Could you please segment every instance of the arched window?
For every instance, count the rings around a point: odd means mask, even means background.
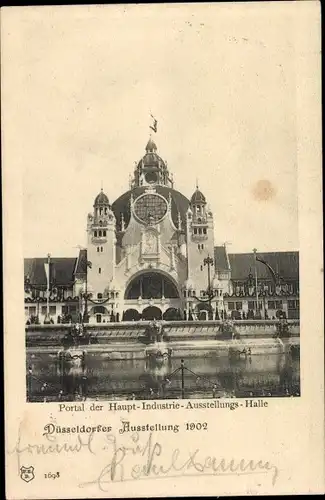
[[[103,230],[103,236],[106,237],[106,230]]]
[[[145,273],[133,279],[127,288],[125,295],[125,299],[138,299],[140,296],[145,299],[155,299],[164,297],[167,298],[179,298],[178,290],[171,279],[157,272],[150,273]]]
[[[100,247],[97,247],[97,251],[98,253],[100,249],[98,248]]]
[[[205,228],[203,228],[203,234],[207,235],[205,234],[207,234],[207,229]]]
[[[101,274],[101,268],[98,269],[99,274]]]
[[[102,236],[102,232],[103,231],[99,230],[98,235],[100,238]]]
[[[94,237],[97,237],[97,230],[95,230],[94,233]]]

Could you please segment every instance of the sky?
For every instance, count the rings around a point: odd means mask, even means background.
[[[158,119],[158,132],[154,136],[160,154],[173,174],[176,189],[190,198],[197,181],[214,215],[215,245],[227,243],[228,252],[298,250],[297,145],[296,128],[295,31],[290,12],[277,2],[266,10],[263,4],[236,4],[49,7],[21,9],[16,22],[15,40],[7,66],[8,75],[15,67],[14,123],[16,135],[11,154],[12,167],[23,179],[23,241],[25,257],[40,257],[49,253],[57,257],[78,255],[78,245],[86,246],[86,218],[102,185],[111,202],[127,190],[134,165],[144,154],[150,131],[150,112]]]

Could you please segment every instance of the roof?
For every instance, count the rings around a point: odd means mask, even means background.
[[[193,194],[191,198],[191,204],[202,203],[206,204],[206,199],[202,192],[197,188],[196,187],[196,191]]]
[[[75,274],[86,274],[87,266],[87,249],[80,249],[76,264]]]
[[[156,192],[164,197],[168,201],[170,194],[172,202],[171,212],[173,221],[176,227],[178,227],[178,213],[180,213],[183,224],[185,224],[186,211],[187,211],[189,204],[189,200],[184,195],[177,191],[166,186],[161,186],[159,185],[155,187]],[[121,224],[121,214],[123,214],[125,225],[128,225],[130,218],[130,205],[131,193],[134,200],[146,191],[147,187],[145,186],[141,186],[128,191],[119,197],[112,205],[112,209],[116,218],[118,228]]]
[[[214,249],[215,268],[221,270],[225,270],[229,269],[229,265],[228,263],[226,250],[225,246],[216,246]]]
[[[70,286],[74,280],[74,274],[77,258],[51,258],[50,262],[51,264],[51,275],[50,280],[57,285],[65,285]],[[24,261],[24,275],[29,277],[30,283],[32,285],[46,285],[47,282],[46,277],[44,264],[47,263],[47,258],[26,258]]]
[[[295,251],[281,252],[275,252],[257,253],[256,256],[262,259],[270,265],[276,273],[279,273],[280,277],[288,279],[299,279],[299,252]],[[254,273],[255,267],[255,258],[253,253],[233,254],[228,254],[231,270],[231,278],[234,280],[238,280],[247,279],[250,273]],[[257,273],[258,278],[265,279],[271,279],[271,274],[266,265],[260,262],[256,261]]]
[[[96,197],[94,202],[94,206],[99,205],[109,205],[109,200],[106,194],[105,194],[102,189],[101,191]]]

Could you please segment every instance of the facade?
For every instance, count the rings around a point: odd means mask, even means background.
[[[96,196],[92,210],[87,217],[87,248],[80,251],[78,258],[63,258],[25,259],[25,313],[27,322],[47,322],[51,319],[54,323],[70,320],[77,321],[82,317],[91,323],[161,319],[169,320],[218,319],[229,317],[236,319],[271,319],[283,315],[289,318],[299,318],[299,252],[279,252],[259,254],[228,254],[226,246],[214,246],[214,217],[203,194],[197,186],[189,199],[175,189],[172,177],[166,164],[158,154],[155,142],[150,137],[143,157],[135,168],[129,190],[111,204],[103,190]],[[48,262],[49,266],[48,274],[44,271]]]

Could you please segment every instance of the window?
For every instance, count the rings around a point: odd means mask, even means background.
[[[107,207],[105,207],[104,212],[106,216],[107,214]]]
[[[52,315],[56,315],[56,306],[50,306],[49,309],[49,314]]]
[[[203,230],[203,234],[207,235],[205,234],[207,234],[207,230],[205,227]]]
[[[278,309],[282,309],[282,301],[280,300],[276,301],[275,302],[275,308]]]
[[[103,297],[102,293],[98,293],[97,295],[97,299],[102,299]]]
[[[255,310],[256,308],[256,301],[248,301],[248,309]],[[263,306],[262,301],[259,300],[259,304],[258,308],[261,310]]]
[[[101,274],[101,268],[98,269],[99,274]]]
[[[77,306],[75,305],[70,305],[69,307],[70,313],[73,313],[77,311]]]
[[[192,291],[194,298],[196,295],[196,291],[194,289],[193,292]]]
[[[36,306],[30,306],[29,308],[29,312],[30,316],[35,316],[36,314]]]
[[[275,301],[268,301],[268,308],[271,309],[275,309]]]
[[[185,289],[183,293],[184,297],[185,299],[186,297],[186,291]]]
[[[103,231],[103,236],[106,237],[106,230]]]
[[[288,300],[288,309],[299,309],[299,301],[297,300]]]
[[[201,236],[202,233],[202,228],[199,228],[198,231]]]
[[[233,302],[228,302],[228,310],[232,311],[233,310],[235,309],[235,303]]]
[[[237,311],[242,310],[242,302],[236,302],[236,309]]]
[[[103,231],[99,230],[98,235],[100,238],[102,236],[102,232]]]
[[[205,245],[201,244],[201,248],[203,251],[204,247],[204,246]]]
[[[200,251],[200,244],[198,244],[198,248]]]
[[[42,306],[41,309],[41,313],[42,315],[46,315],[47,311],[47,306]]]
[[[94,237],[97,237],[97,230],[95,230],[94,233]]]
[[[103,247],[100,247],[100,251],[103,252]]]
[[[102,207],[100,207],[99,212],[100,215],[102,215]]]
[[[97,252],[99,252],[99,247],[97,247]]]
[[[194,234],[197,234],[197,228],[194,228]]]

